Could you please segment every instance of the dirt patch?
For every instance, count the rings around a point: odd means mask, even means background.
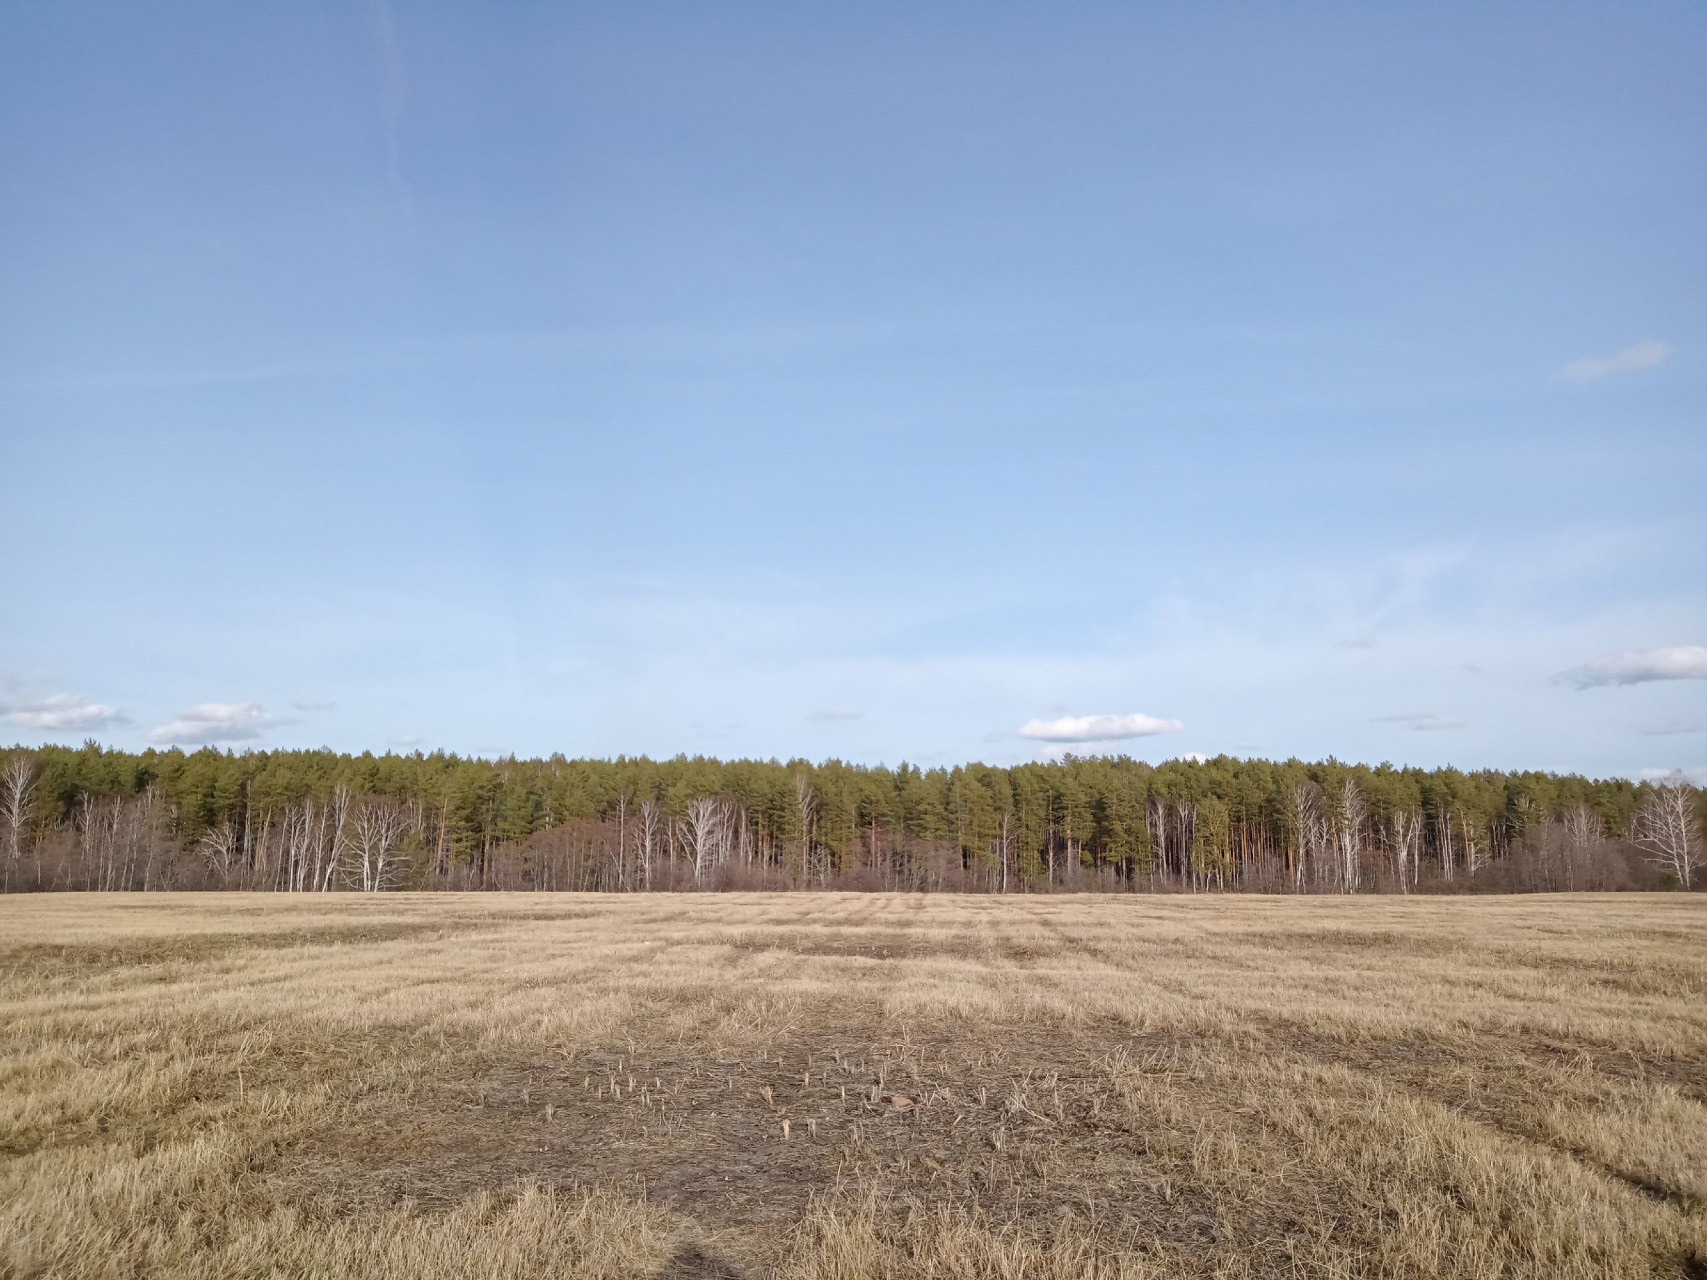
[[[1211,1200],[1177,1181],[1189,1152],[1161,1118],[1135,1114],[1117,1084],[1124,1075],[1178,1076],[1179,1041],[1107,1031],[1067,1041],[1056,1035],[1010,1035],[981,1042],[961,1035],[874,1042],[869,1023],[838,1023],[822,1012],[801,1019],[809,1029],[755,1053],[705,1055],[647,1048],[609,1047],[560,1060],[488,1062],[418,1095],[407,1108],[376,1102],[361,1109],[359,1145],[308,1142],[282,1154],[304,1188],[337,1185],[361,1194],[443,1210],[475,1193],[529,1180],[563,1188],[618,1184],[740,1243],[744,1258],[766,1259],[815,1199],[832,1198],[849,1186],[880,1187],[898,1203],[953,1204],[1004,1221],[1090,1214],[1105,1233],[1201,1245],[1207,1221],[1228,1232]]]

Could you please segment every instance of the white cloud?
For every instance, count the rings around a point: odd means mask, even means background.
[[[297,710],[305,712],[331,711],[336,709],[336,703],[330,700],[307,698],[299,698],[292,701],[292,707]]]
[[[813,711],[806,716],[807,721],[813,723],[832,723],[853,721],[861,718],[862,712],[854,710],[830,708]]]
[[[1404,724],[1415,731],[1439,731],[1464,727],[1464,722],[1426,713],[1418,714],[1403,714],[1378,717],[1376,722]]]
[[[1184,728],[1183,721],[1162,719],[1140,713],[1126,715],[1107,714],[1076,717],[1069,716],[1047,721],[1035,719],[1029,721],[1016,731],[1020,737],[1054,743],[1083,743],[1111,741],[1178,731]]]
[[[1204,764],[1208,763],[1210,758],[1206,754],[1199,752],[1186,752],[1179,758],[1183,760],[1199,764]]]
[[[10,707],[5,710],[5,718],[8,722],[25,728],[50,731],[85,730],[112,725],[129,723],[129,717],[115,707],[89,701],[80,695],[59,694],[37,703]]]
[[[161,743],[185,742],[200,743],[254,740],[265,730],[281,722],[267,713],[259,703],[245,703],[203,703],[181,712],[172,720],[156,728],[150,735],[153,741]]]
[[[1691,768],[1676,767],[1668,768],[1647,768],[1640,771],[1638,780],[1664,784],[1669,783],[1686,782],[1698,787],[1707,786],[1707,767],[1697,767]]]
[[[1707,679],[1707,645],[1684,645],[1639,652],[1624,652],[1604,654],[1579,667],[1559,674],[1554,682],[1570,683],[1581,689],[1607,685],[1624,685],[1663,680]]]
[[[1651,369],[1659,366],[1669,359],[1674,349],[1668,342],[1648,341],[1631,346],[1608,356],[1587,357],[1576,360],[1567,365],[1564,371],[1567,377],[1580,382],[1596,381],[1620,374]]]

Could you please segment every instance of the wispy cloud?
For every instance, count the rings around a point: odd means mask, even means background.
[[[203,703],[181,712],[173,719],[153,730],[150,736],[156,743],[205,743],[255,740],[266,730],[282,722],[276,717],[269,715],[259,703]]]
[[[299,698],[293,700],[291,704],[294,709],[304,712],[311,712],[330,711],[336,709],[336,703],[330,700],[307,698]]]
[[[1670,736],[1699,733],[1707,730],[1707,721],[1697,719],[1693,720],[1677,720],[1663,723],[1644,728],[1640,731],[1646,736]]]
[[[4,717],[8,722],[25,728],[49,731],[79,731],[129,723],[131,718],[117,708],[106,704],[92,702],[80,695],[59,694],[35,703],[4,708]]]
[[[387,150],[388,176],[407,206],[410,194],[402,172],[399,143],[400,124],[407,95],[407,70],[393,11],[388,0],[370,0],[370,9],[379,62],[383,131]]]
[[[1554,677],[1554,682],[1571,684],[1580,689],[1610,685],[1625,685],[1664,680],[1707,679],[1707,645],[1683,645],[1644,651],[1632,651],[1603,654],[1579,667],[1561,673]]]
[[[1661,341],[1647,341],[1626,348],[1610,355],[1580,358],[1567,365],[1564,371],[1566,377],[1579,382],[1591,382],[1622,374],[1655,368],[1665,363],[1675,351],[1669,343]]]
[[[1074,717],[1070,716],[1047,721],[1036,719],[1028,721],[1017,730],[1018,736],[1039,741],[1059,743],[1083,743],[1112,741],[1178,731],[1185,727],[1182,721],[1155,717],[1141,713],[1123,715],[1111,714]]]
[[[1414,731],[1440,731],[1465,727],[1465,722],[1427,713],[1407,713],[1377,717],[1376,723],[1393,723],[1405,725]]]
[[[862,712],[855,710],[830,708],[813,711],[806,716],[806,720],[811,723],[835,723],[853,721],[861,718]]]

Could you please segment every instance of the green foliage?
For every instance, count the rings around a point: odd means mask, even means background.
[[[575,821],[612,819],[623,796],[632,809],[648,796],[677,818],[694,796],[723,795],[741,804],[763,841],[800,848],[794,780],[804,776],[818,800],[814,839],[842,867],[878,832],[889,847],[959,845],[968,866],[988,863],[1006,815],[1019,861],[1015,868],[1030,875],[1062,859],[1142,876],[1155,869],[1157,806],[1193,807],[1192,859],[1201,874],[1287,832],[1289,796],[1300,782],[1333,797],[1347,776],[1356,778],[1376,825],[1400,808],[1431,815],[1448,810],[1499,839],[1510,839],[1580,803],[1588,806],[1614,836],[1625,833],[1641,790],[1628,780],[1534,773],[1475,772],[1220,757],[1206,762],[1170,761],[1155,767],[1126,757],[1075,758],[1003,768],[976,763],[952,768],[861,766],[838,762],[719,760],[706,757],[492,760],[438,753],[346,755],[326,751],[108,751],[91,742],[80,748],[44,747],[34,752],[39,780],[34,821],[43,828],[69,822],[82,798],[136,795],[152,788],[168,805],[176,831],[188,843],[224,823],[257,824],[308,796],[323,801],[341,784],[357,795],[384,795],[410,807],[433,832],[444,831],[457,859]]]

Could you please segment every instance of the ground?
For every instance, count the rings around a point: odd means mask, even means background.
[[[1502,898],[990,897],[879,895],[222,895],[16,896],[0,900],[0,1276],[736,1278],[1286,1276],[1707,1277],[1707,896],[1641,895]]]

